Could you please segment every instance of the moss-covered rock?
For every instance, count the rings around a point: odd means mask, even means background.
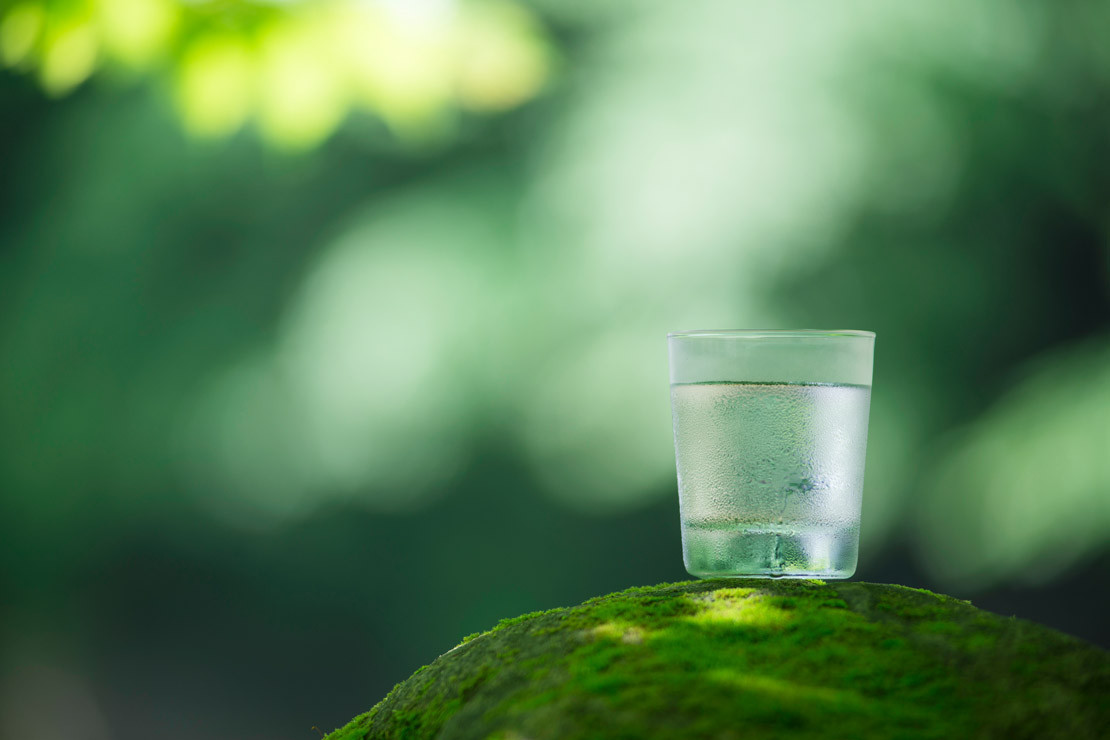
[[[566,608],[505,620],[488,632],[473,636],[403,682],[371,710],[329,736],[329,740],[365,738],[498,738],[505,740],[560,738],[953,738],[1110,738],[1110,653],[1038,625],[985,612],[956,599],[904,587],[851,582],[716,580],[636,588]]]

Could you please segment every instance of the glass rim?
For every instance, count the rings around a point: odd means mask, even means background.
[[[874,339],[876,335],[873,331],[844,329],[830,330],[805,329],[785,330],[732,330],[711,329],[707,330],[684,330],[667,333],[667,338],[715,338],[760,339],[811,338],[819,337],[832,338],[850,337]]]

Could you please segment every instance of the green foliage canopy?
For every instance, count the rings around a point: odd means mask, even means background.
[[[512,0],[424,3],[311,0],[288,2],[258,2],[247,0],[33,0],[0,4],[0,64],[34,72],[48,94],[66,95],[100,68],[165,76],[186,128],[199,136],[224,136],[253,120],[270,142],[287,147],[313,146],[333,131],[351,110],[366,110],[378,116],[400,137],[426,137],[443,133],[458,110],[501,111],[533,97],[548,79],[552,60],[548,38],[533,14]]]

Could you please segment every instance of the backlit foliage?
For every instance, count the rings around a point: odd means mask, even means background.
[[[127,70],[164,76],[188,131],[201,136],[225,136],[254,121],[268,140],[281,146],[304,147],[317,143],[333,131],[352,110],[366,110],[379,117],[400,137],[423,138],[449,129],[453,115],[462,110],[484,112],[509,109],[534,96],[549,76],[552,55],[544,32],[527,9],[508,1],[456,2],[452,0],[397,2],[390,0],[315,0],[265,3],[234,0],[188,2],[184,0],[36,0],[0,4],[0,64],[33,73],[48,94],[64,96],[100,70]]]

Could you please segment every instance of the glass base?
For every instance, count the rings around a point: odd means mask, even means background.
[[[855,572],[858,553],[858,527],[804,527],[796,525],[748,525],[733,523],[686,523],[683,527],[684,561],[688,573],[700,578],[801,578],[842,579],[851,577]]]

